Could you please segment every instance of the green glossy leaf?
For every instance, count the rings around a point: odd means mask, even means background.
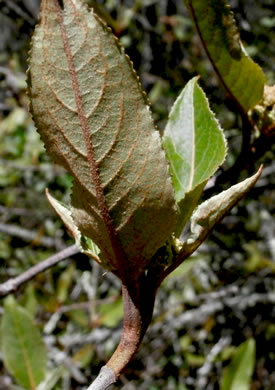
[[[225,369],[222,380],[221,390],[249,390],[251,387],[251,379],[254,369],[255,365],[255,361],[256,347],[254,339],[249,339],[243,343],[238,347],[230,365]]]
[[[265,80],[265,76],[262,70],[246,53],[241,43],[234,17],[229,5],[226,0],[185,0],[208,56],[216,72],[225,88],[245,111],[247,111],[255,106],[262,99]]]
[[[144,269],[154,253],[166,240],[174,229],[176,217],[173,192],[164,152],[162,151],[159,134],[154,128],[152,119],[142,90],[128,58],[110,31],[93,12],[89,12],[81,0],[64,0],[64,9],[61,9],[58,0],[42,0],[40,22],[34,33],[30,62],[29,85],[34,120],[48,151],[55,160],[71,172],[74,177],[71,214],[74,223],[82,234],[92,239],[101,250],[101,255],[115,268],[119,270],[119,274],[130,275],[129,268],[138,273]]]
[[[168,121],[164,132],[163,143],[170,166],[175,195],[180,210],[180,214],[178,230],[180,231],[191,214],[199,199],[204,186],[207,181],[224,161],[226,153],[226,142],[222,131],[213,113],[209,107],[208,101],[204,93],[197,83],[197,78],[193,78],[187,84],[175,102],[170,112]]]
[[[7,368],[15,378],[18,383],[26,389],[31,390],[35,390],[37,386],[44,378],[46,370],[47,357],[46,350],[39,332],[29,312],[18,305],[12,296],[9,296],[5,301],[5,306],[2,324],[2,350],[4,363]]]
[[[248,191],[254,186],[261,174],[263,167],[261,166],[257,173],[251,177],[233,186],[228,189],[204,202],[196,209],[191,218],[191,235],[187,242],[187,247],[191,248],[196,247],[207,238],[215,226],[224,216],[231,209],[237,204],[239,200],[243,198]]]

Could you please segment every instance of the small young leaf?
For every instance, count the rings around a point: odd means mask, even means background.
[[[78,245],[80,244],[81,235],[72,217],[70,207],[59,201],[55,198],[49,193],[48,189],[46,189],[46,195],[49,202],[55,211],[58,216],[60,217],[67,229],[70,234],[75,240]]]
[[[243,343],[237,348],[236,353],[232,360],[230,364],[224,371],[222,381],[221,390],[249,390],[251,387],[251,379],[253,372],[255,364],[255,358],[256,348],[254,339],[249,339]]]
[[[55,160],[66,168],[74,177],[71,214],[74,223],[82,234],[94,241],[101,250],[101,256],[114,267],[119,270],[118,274],[130,277],[129,267],[137,273],[144,269],[152,256],[173,232],[176,221],[176,212],[173,191],[164,152],[161,147],[159,134],[154,128],[150,112],[132,65],[122,49],[109,30],[93,12],[89,12],[82,0],[65,0],[61,9],[58,0],[42,0],[40,22],[36,28],[33,39],[29,76],[29,86],[34,120],[48,151]]]
[[[205,184],[223,162],[226,154],[226,142],[222,131],[214,115],[209,107],[208,101],[204,93],[197,83],[197,78],[193,78],[187,84],[175,102],[170,112],[168,121],[164,132],[163,143],[170,166],[175,195],[180,211],[179,225],[177,229],[179,233],[195,207]]]
[[[34,323],[32,318],[28,311],[27,311],[18,305],[12,296],[9,296],[5,301],[5,306],[2,324],[2,348],[4,364],[20,385],[29,390],[35,390],[37,386],[44,378],[46,370],[47,357],[46,350],[38,330]]]
[[[219,194],[202,203],[195,211],[191,218],[191,237],[187,241],[187,246],[197,246],[206,239],[214,227],[223,217],[227,212],[235,206],[240,199],[244,197],[247,192],[254,186],[261,174],[263,167],[261,166],[256,174],[249,178],[233,186]]]
[[[211,0],[186,0],[186,3],[190,10],[190,12],[207,54],[216,72],[225,88],[246,112],[257,104],[262,98],[265,81],[265,76],[261,68],[248,57],[240,41],[239,35],[233,14],[226,0],[215,1]]]
[[[71,235],[74,238],[76,243],[79,247],[82,253],[83,253],[97,261],[103,266],[109,270],[108,264],[103,263],[98,256],[99,256],[100,251],[96,244],[90,239],[81,234],[78,229],[73,219],[71,214],[72,212],[70,207],[60,202],[56,199],[49,193],[48,189],[46,189],[46,195],[49,202],[57,214],[61,219]]]

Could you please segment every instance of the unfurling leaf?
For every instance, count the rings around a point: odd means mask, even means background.
[[[107,268],[108,268],[108,264],[102,264],[98,256],[100,252],[99,249],[93,241],[81,234],[73,220],[71,213],[72,213],[71,208],[64,204],[60,202],[51,195],[46,188],[46,195],[49,202],[57,214],[61,219],[69,232],[74,239],[76,243],[79,247],[82,253],[83,253],[94,259]]]
[[[236,353],[232,360],[229,366],[225,369],[224,374],[222,380],[221,390],[249,390],[251,387],[251,380],[255,364],[256,347],[254,339],[249,339],[243,343],[237,348]]]
[[[123,268],[125,276],[129,268],[135,269],[136,274],[142,271],[158,248],[165,242],[175,228],[176,214],[173,191],[164,152],[161,147],[159,134],[154,128],[149,108],[131,64],[124,52],[107,27],[78,0],[66,0],[62,9],[57,0],[41,0],[41,20],[34,33],[30,62],[29,85],[34,120],[48,151],[55,160],[66,168],[74,177],[74,181],[70,213],[74,224],[83,235],[93,240],[101,251],[101,256],[117,270]]]
[[[208,101],[203,91],[197,84],[197,78],[193,78],[187,84],[175,102],[170,112],[168,121],[164,132],[163,143],[170,165],[170,170],[174,187],[176,200],[178,204],[180,212],[179,221],[177,229],[179,235],[190,216],[199,199],[204,186],[207,181],[216,171],[223,162],[226,155],[226,142],[222,131],[213,113],[209,107]]]
[[[37,386],[44,378],[46,370],[47,357],[46,350],[38,330],[34,323],[32,318],[28,311],[18,305],[12,296],[10,296],[6,299],[2,325],[2,350],[4,362],[7,368],[14,376],[19,384],[28,390],[35,390]]]
[[[239,200],[243,198],[250,189],[254,186],[261,174],[263,167],[261,166],[256,174],[249,178],[233,186],[219,194],[202,203],[195,211],[191,218],[191,237],[187,241],[187,247],[198,247],[200,243],[204,241],[212,231],[214,227],[224,216],[228,212],[237,204]]]
[[[216,72],[225,88],[229,92],[242,108],[246,112],[257,104],[262,99],[265,80],[265,76],[262,70],[246,53],[240,41],[239,35],[232,11],[226,0],[215,1],[211,0],[185,0],[208,56],[211,61]]]

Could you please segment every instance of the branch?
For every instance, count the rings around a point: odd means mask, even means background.
[[[38,274],[50,268],[61,261],[71,256],[80,252],[79,248],[75,244],[69,247],[42,261],[29,269],[18,276],[10,279],[0,285],[0,297],[4,297],[9,294],[16,291],[21,285],[27,282],[32,279]]]
[[[99,374],[92,384],[91,384],[87,390],[103,390],[107,389],[110,385],[116,382],[116,377],[112,369],[107,366],[103,366],[101,369]]]
[[[16,226],[16,225],[0,223],[0,232],[11,235],[12,236],[18,237],[26,241],[30,241],[35,245],[41,245],[47,248],[55,248],[59,249],[63,246],[63,242],[59,239],[57,239],[49,237],[40,236],[40,233],[36,231],[32,231]]]

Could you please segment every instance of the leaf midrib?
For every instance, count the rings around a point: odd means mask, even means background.
[[[185,192],[190,192],[193,188],[194,177],[195,171],[195,126],[194,107],[194,93],[195,83],[193,83],[192,88],[191,100],[192,120],[192,133],[191,131],[192,143],[193,147],[192,148],[191,154],[190,173],[190,177],[187,191]]]
[[[29,380],[30,381],[31,389],[34,390],[36,389],[36,383],[33,375],[32,368],[29,358],[27,350],[25,341],[23,335],[22,329],[17,319],[16,313],[11,309],[10,312],[12,320],[14,324],[15,331],[17,335],[19,343],[21,346],[24,359]]]
[[[115,257],[113,266],[116,267],[120,263],[125,263],[125,256],[111,218],[101,182],[97,163],[95,157],[93,145],[90,141],[88,120],[85,114],[76,71],[68,37],[63,17],[62,11],[57,0],[54,0],[57,10],[57,18],[59,25],[65,53],[66,56],[75,99],[77,113],[82,131],[87,153],[87,158],[90,169],[91,176],[95,189],[96,200],[110,240],[114,253]]]

